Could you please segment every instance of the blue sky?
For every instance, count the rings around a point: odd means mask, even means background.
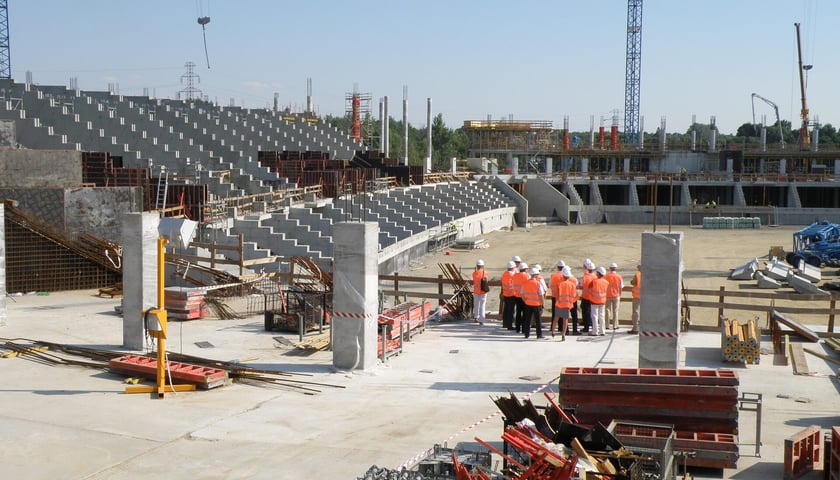
[[[8,0],[12,76],[21,83],[30,70],[35,84],[67,85],[73,76],[82,90],[105,90],[115,82],[123,95],[141,95],[145,88],[159,97],[176,98],[187,61],[195,62],[200,81],[197,85],[210,100],[256,108],[271,106],[276,91],[282,105],[301,111],[305,105],[307,77],[313,82],[313,102],[319,114],[343,115],[346,94],[354,89],[372,95],[374,112],[378,114],[378,98],[389,95],[391,116],[402,118],[403,86],[408,86],[409,123],[417,127],[425,126],[426,98],[432,97],[434,114],[441,113],[447,126],[458,127],[466,120],[509,118],[524,120],[551,120],[558,129],[568,115],[572,131],[586,131],[594,114],[596,127],[617,112],[623,125],[627,1],[622,0],[578,1],[507,1],[263,0]],[[836,92],[840,71],[836,53],[840,43],[840,2],[833,0],[708,0],[700,3],[677,0],[646,0],[643,9],[641,108],[646,132],[655,131],[665,116],[668,131],[686,132],[693,114],[703,124],[714,114],[720,132],[731,133],[752,118],[751,93],[757,93],[778,104],[782,119],[799,126],[800,99],[794,22],[801,22],[804,63],[814,65],[808,76],[807,98],[812,117],[840,127],[840,96]],[[206,29],[210,68],[206,66],[201,28],[196,19],[200,14],[212,17]],[[756,100],[756,116],[767,115],[768,123],[776,121],[771,107]]]

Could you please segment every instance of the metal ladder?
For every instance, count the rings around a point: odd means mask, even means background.
[[[164,168],[162,168],[159,174],[155,207],[156,210],[162,210],[166,208],[166,203],[168,187],[168,171]]]

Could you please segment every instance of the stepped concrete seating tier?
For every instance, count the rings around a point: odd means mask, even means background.
[[[234,219],[233,225],[230,231],[233,234],[241,234],[251,242],[255,243],[261,248],[270,250],[273,254],[281,256],[305,256],[317,259],[323,258],[319,251],[310,249],[307,245],[301,244],[293,237],[288,237],[283,233],[274,231],[272,227],[262,225],[263,220],[270,217],[269,213],[258,215],[247,215],[242,218]]]
[[[325,234],[321,231],[308,225],[305,220],[300,220],[304,215],[299,215],[295,218],[291,217],[287,211],[280,211],[271,214],[262,220],[261,225],[264,227],[271,227],[274,232],[283,234],[287,238],[293,238],[300,244],[307,245],[311,251],[317,251],[320,257],[332,257],[332,238],[331,234]],[[289,210],[300,210],[296,208]]]

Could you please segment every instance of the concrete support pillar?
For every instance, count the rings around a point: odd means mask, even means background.
[[[779,174],[782,175],[786,175],[786,159],[781,159],[779,162]]]
[[[451,173],[453,174],[457,173],[457,157],[452,157],[451,160]]]
[[[145,345],[145,330],[143,322],[143,311],[157,306],[157,240],[159,236],[157,230],[160,219],[158,214],[145,212],[124,214],[122,221],[123,271],[123,347],[141,351]]]
[[[643,279],[640,308],[639,368],[678,368],[679,362],[680,308],[681,303],[680,290],[682,275],[682,232],[668,233],[658,233],[644,232],[642,236],[642,275]]]
[[[545,174],[549,176],[553,175],[553,159],[552,157],[548,157],[546,158],[545,159]]]
[[[5,236],[5,218],[4,205],[0,201],[0,326],[5,326],[7,322],[6,295],[6,259]]]
[[[511,161],[510,163],[511,173],[513,175],[518,175],[519,159],[518,157],[512,157],[514,156],[510,157]]]
[[[840,179],[840,159],[835,159],[834,162],[834,175],[835,179]]]
[[[510,173],[514,173],[514,163],[515,161],[513,156],[511,152],[507,152],[506,155],[506,160],[507,168]]]
[[[622,169],[622,173],[626,174],[630,172],[630,159],[628,158],[624,158],[623,160]]]
[[[581,175],[585,177],[586,176],[588,175],[589,162],[589,158],[587,157],[584,157],[580,158],[581,165],[580,172],[581,170]]]
[[[367,370],[375,367],[377,360],[377,346],[378,264],[377,260],[379,227],[376,222],[340,222],[334,225],[333,233],[335,249],[334,253],[333,276],[334,281],[332,330],[333,365],[337,368]]]

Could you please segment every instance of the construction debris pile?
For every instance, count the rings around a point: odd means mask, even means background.
[[[756,280],[756,286],[761,289],[780,289],[786,285],[794,289],[797,293],[804,294],[829,295],[827,291],[821,289],[817,286],[822,280],[820,268],[812,265],[801,259],[797,259],[797,265],[790,265],[771,256],[763,271],[759,269],[758,259],[754,259],[733,269],[728,278],[732,280]]]

